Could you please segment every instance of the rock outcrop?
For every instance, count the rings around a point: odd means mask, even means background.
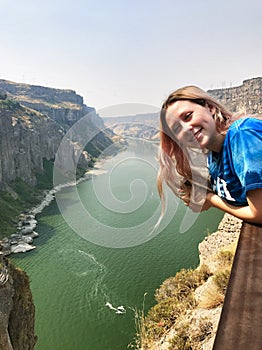
[[[214,266],[216,263],[216,259],[214,259],[215,254],[220,250],[229,245],[238,241],[239,236],[242,225],[242,220],[239,219],[231,215],[226,213],[220,223],[219,222],[218,230],[205,238],[199,245],[199,251],[200,265],[208,265],[211,272],[217,268]]]
[[[18,178],[19,178],[32,185],[36,185],[36,172],[43,172],[43,159],[54,159],[55,153],[63,136],[63,131],[53,120],[42,114],[21,106],[18,102],[12,106],[12,102],[6,100],[6,104],[0,108],[0,184],[6,184]]]
[[[7,97],[12,98],[21,103],[22,105],[38,111],[48,116],[59,124],[64,126],[66,128],[72,125],[84,115],[90,111],[94,111],[94,108],[87,107],[83,102],[83,98],[74,91],[72,90],[57,89],[46,87],[17,83],[0,79],[0,92],[7,94]]]
[[[235,112],[241,111],[248,114],[262,114],[262,77],[252,78],[253,79],[244,80],[241,86],[210,90],[207,92],[224,104],[230,111]]]
[[[54,160],[59,146],[67,131],[85,116],[85,126],[82,130],[82,139],[80,132],[75,141],[68,139],[65,149],[66,157],[70,156],[71,167],[75,169],[77,164],[81,167],[87,169],[92,157],[97,157],[105,149],[113,144],[112,138],[114,134],[110,131],[106,131],[102,120],[97,114],[94,108],[88,107],[83,103],[83,98],[71,90],[62,90],[16,83],[0,79],[0,186],[2,187],[18,177],[31,185],[36,185],[36,174],[43,171],[43,159]]]
[[[5,282],[0,284],[0,348],[4,350],[33,350],[37,339],[34,328],[35,318],[35,309],[32,296],[30,289],[28,276],[21,270],[16,268],[6,260],[1,263],[1,271],[3,268],[3,264],[7,265],[7,272],[8,277]]]

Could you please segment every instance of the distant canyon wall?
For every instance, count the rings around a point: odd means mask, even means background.
[[[243,111],[249,114],[262,114],[262,77],[250,79],[243,81],[242,85],[235,87],[226,88],[220,89],[209,90],[208,92],[226,106],[231,112]]]
[[[262,114],[262,78],[260,77],[245,80],[241,86],[226,88],[210,90],[207,92],[217,99],[223,104],[232,112],[244,112],[248,114]],[[159,113],[155,113],[151,114],[144,114],[126,117],[118,117],[104,118],[105,124],[109,127],[113,129],[115,133],[124,137],[135,137],[153,141],[159,139]]]

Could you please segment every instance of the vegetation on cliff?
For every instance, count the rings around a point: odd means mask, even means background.
[[[22,212],[26,211],[41,201],[43,197],[42,185],[41,181],[39,187],[33,187],[28,184],[24,181],[18,178],[7,185],[4,190],[0,190],[0,222],[1,220],[0,238],[6,237],[16,232],[17,231],[18,215]],[[49,181],[49,188],[51,183]],[[41,175],[44,176],[45,172]],[[47,181],[44,182],[47,184]]]
[[[194,270],[191,269],[187,270],[183,269],[174,276],[165,280],[155,294],[156,305],[152,307],[146,316],[143,311],[137,311],[135,319],[137,328],[137,334],[136,338],[130,347],[137,349],[148,350],[201,350],[199,349],[211,350],[229,278],[238,237],[241,225],[241,220],[236,219],[226,214],[219,227],[217,232],[207,237],[205,241],[200,244],[202,252],[202,257],[200,254],[200,264],[198,268]],[[214,247],[214,236],[217,242]],[[234,229],[234,235],[230,234]]]
[[[10,110],[16,110],[22,107],[21,106],[17,101],[16,101],[12,99],[8,98],[7,99],[7,95],[0,94],[0,108]]]
[[[43,159],[43,171],[40,173],[36,173],[37,182],[36,186],[32,186],[20,178],[17,178],[4,186],[4,187],[0,192],[0,219],[1,223],[0,234],[0,239],[9,236],[17,232],[18,215],[27,211],[34,206],[41,202],[44,196],[44,190],[51,189],[53,185],[53,161],[45,159]],[[82,176],[84,172],[81,168],[78,171],[78,175]]]

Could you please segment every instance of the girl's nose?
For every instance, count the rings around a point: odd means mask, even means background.
[[[188,123],[182,121],[180,122],[182,130],[185,132],[192,131],[192,126]]]

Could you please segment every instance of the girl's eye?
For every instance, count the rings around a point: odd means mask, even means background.
[[[186,113],[184,117],[185,122],[186,121],[190,119],[192,115],[192,112],[188,112],[190,113]]]

